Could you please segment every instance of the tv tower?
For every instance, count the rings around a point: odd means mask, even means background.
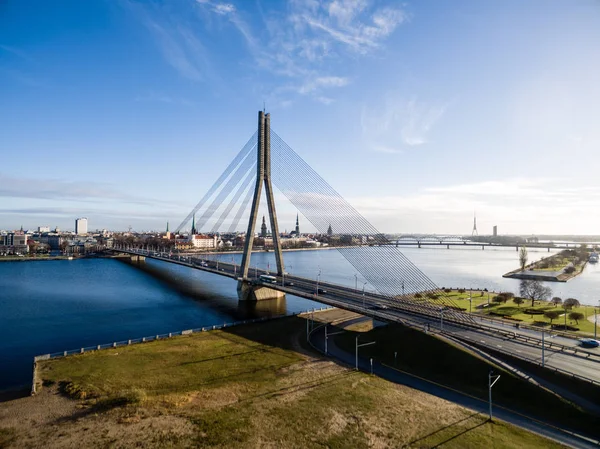
[[[473,225],[472,236],[478,236],[478,234],[476,222],[476,215],[474,211],[474,218]]]

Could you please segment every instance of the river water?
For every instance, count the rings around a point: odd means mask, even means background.
[[[31,378],[32,359],[36,355],[216,324],[249,318],[304,311],[321,305],[289,295],[285,300],[238,303],[235,281],[181,266],[152,260],[147,261],[148,266],[165,271],[180,284],[186,284],[186,295],[142,271],[113,259],[85,259],[72,261],[0,262],[0,390],[28,383]],[[502,274],[517,267],[518,257],[515,249],[438,249],[409,247],[400,249],[440,287],[466,287],[518,291],[519,281],[501,278]],[[365,281],[337,250],[287,251],[284,256],[287,271],[295,275],[316,278],[320,270],[322,280],[362,288]],[[600,290],[600,265],[588,265],[583,274],[567,283],[549,283],[554,295],[578,298],[582,303],[597,304]],[[275,267],[273,253],[257,253],[252,255],[252,265],[263,269]],[[240,254],[213,256],[227,262],[240,261]],[[530,251],[530,260],[550,255],[544,250]],[[374,289],[366,283],[366,291]]]

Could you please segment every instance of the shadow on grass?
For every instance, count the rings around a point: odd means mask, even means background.
[[[452,433],[449,437],[444,436],[444,440],[435,443],[427,446],[433,447],[437,447],[449,442],[467,433],[476,429],[485,424],[490,420],[486,417],[482,417],[479,413],[474,413],[464,418],[442,427],[426,435],[416,439],[408,443],[407,446],[411,447],[419,443],[423,444],[428,439],[439,435],[443,432],[448,431]],[[482,421],[467,428],[462,428],[461,424],[465,423],[473,418],[479,416],[482,420]],[[458,427],[455,431],[450,429]]]

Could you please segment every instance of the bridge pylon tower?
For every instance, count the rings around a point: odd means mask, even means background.
[[[270,114],[259,110],[258,117],[257,167],[257,175],[250,215],[245,241],[241,265],[241,277],[238,284],[238,290],[241,298],[247,299],[250,289],[254,293],[255,299],[270,299],[281,297],[283,293],[263,287],[259,288],[262,293],[258,295],[259,289],[253,288],[248,277],[257,219],[263,184],[265,188],[265,192],[273,241],[274,252],[276,263],[277,275],[284,276],[284,264],[273,192],[271,173],[271,150],[270,127]]]

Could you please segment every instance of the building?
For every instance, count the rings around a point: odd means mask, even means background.
[[[296,236],[300,236],[299,219],[299,215],[297,214],[296,222],[295,231]]]
[[[193,248],[202,249],[213,249],[218,247],[218,239],[217,235],[210,236],[206,235],[197,234],[189,236],[188,240]]]
[[[39,226],[38,229],[38,233],[46,233],[50,232],[50,227],[48,226]]]
[[[28,246],[27,244],[28,240],[27,235],[21,232],[15,232],[13,233],[9,233],[4,235],[0,235],[0,245],[3,251],[19,253],[28,253]]]
[[[266,238],[267,236],[267,227],[265,219],[265,217],[263,214],[263,218],[261,228],[261,232],[260,236],[263,238]]]
[[[88,233],[88,222],[87,218],[77,218],[75,221],[75,233],[78,235],[84,235]]]
[[[498,233],[497,235],[497,225],[494,225],[493,228],[493,236],[496,237],[497,237]]]

